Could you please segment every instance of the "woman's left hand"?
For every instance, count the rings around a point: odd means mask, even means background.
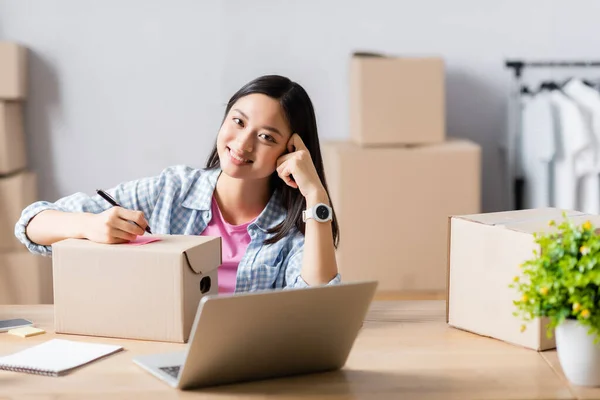
[[[325,192],[324,188],[316,170],[309,152],[299,135],[294,133],[288,141],[287,146],[289,153],[282,156],[277,160],[277,171],[280,178],[289,186],[299,189],[302,194],[305,198]]]

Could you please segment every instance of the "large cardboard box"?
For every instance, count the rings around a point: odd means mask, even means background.
[[[23,209],[27,206],[35,201],[37,197],[37,182],[36,175],[32,172],[26,171],[4,177],[0,177],[0,252],[20,249],[24,249],[24,245],[19,242],[14,235],[15,225],[20,216]]]
[[[52,273],[52,258],[33,254],[25,250],[4,253],[0,253],[0,304],[51,304],[53,300]]]
[[[112,245],[95,243],[87,240],[69,239],[53,244],[54,299],[55,307],[55,328],[57,333],[64,333],[174,342],[187,342],[200,299],[205,295],[218,293],[217,270],[221,263],[221,239],[217,237],[172,235],[153,235],[161,241],[138,246],[127,244]]]
[[[27,88],[27,65],[26,48],[14,42],[4,42],[0,41],[0,99],[9,100],[16,100],[26,98]]]
[[[555,347],[555,338],[547,338],[546,331],[547,321],[537,320],[529,324],[524,332],[519,331],[523,321],[512,314],[516,309],[512,301],[520,299],[516,289],[508,288],[515,276],[521,276],[520,264],[533,257],[533,250],[538,249],[533,236],[533,232],[547,232],[554,228],[547,225],[551,219],[558,223],[563,220],[562,215],[563,210],[551,208],[511,211],[473,215],[453,216],[449,218],[449,244],[447,320],[450,326],[537,350],[547,350]],[[564,211],[577,224],[590,220],[595,226],[600,225],[600,216],[593,216],[575,211]]]
[[[23,119],[22,104],[15,102],[6,102],[0,101],[0,176],[8,174],[27,167],[26,146],[23,124]]]
[[[435,57],[424,58],[388,57],[361,54],[352,56],[350,71],[350,125],[351,137],[354,142],[364,145],[423,144],[442,142],[445,138],[445,69],[443,59]]]
[[[403,292],[407,294],[432,293],[444,295],[446,286],[447,244],[447,219],[450,214],[480,212],[480,175],[481,151],[478,145],[463,139],[439,144],[415,147],[381,148],[365,148],[349,142],[324,143],[323,154],[327,181],[340,228],[340,244],[336,254],[339,269],[344,281],[374,279],[379,281],[378,292]]]

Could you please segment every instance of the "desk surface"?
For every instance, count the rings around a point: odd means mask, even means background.
[[[144,371],[130,360],[136,355],[180,350],[185,345],[179,344],[53,334],[53,306],[0,306],[1,318],[26,317],[47,331],[46,335],[24,338],[0,333],[0,355],[5,355],[57,337],[80,341],[121,344],[126,350],[57,378],[0,371],[0,398],[105,399],[121,399],[135,397],[140,399],[203,398],[214,399],[241,398],[259,398],[298,399],[317,398],[340,399],[352,398],[379,399],[393,398],[422,399],[553,399],[600,398],[600,390],[569,386],[562,372],[554,350],[540,353],[448,327],[445,323],[445,302],[435,301],[378,301],[374,302],[345,367],[341,371],[231,385],[186,392],[173,389]]]

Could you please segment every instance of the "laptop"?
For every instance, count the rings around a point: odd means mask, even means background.
[[[344,366],[373,298],[377,285],[377,281],[362,281],[326,286],[264,291],[231,295],[211,295],[203,297],[200,301],[186,350],[175,353],[144,355],[132,359],[136,364],[173,387],[181,389],[189,389],[302,374],[337,370]]]

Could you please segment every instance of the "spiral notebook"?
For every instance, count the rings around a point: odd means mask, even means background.
[[[0,357],[0,370],[5,370],[51,376],[61,376],[78,367],[98,359],[117,352],[123,349],[121,346],[113,345],[88,343],[57,339],[53,339],[46,342],[4,357]]]

